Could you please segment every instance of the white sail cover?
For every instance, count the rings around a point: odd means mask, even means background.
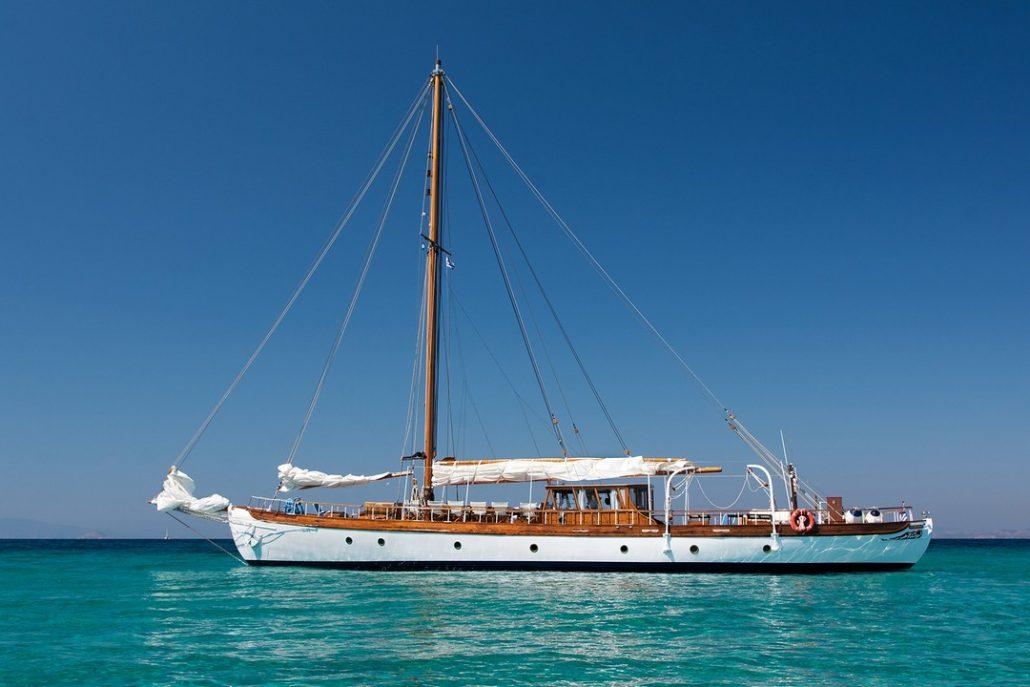
[[[322,487],[329,488],[335,488],[361,485],[380,480],[409,475],[409,471],[397,472],[387,472],[370,475],[352,475],[328,474],[324,472],[304,469],[288,464],[278,465],[278,471],[281,491],[286,492],[297,489],[305,489]]]
[[[200,498],[194,497],[195,483],[187,474],[172,466],[165,478],[162,491],[150,502],[155,504],[158,511],[165,512],[176,510],[203,516],[211,516],[226,510],[231,505],[228,499],[218,494]]]
[[[690,460],[671,458],[647,458],[640,456],[611,458],[521,459],[470,461],[444,460],[434,463],[432,481],[433,487],[472,484],[555,480],[562,481],[581,481],[602,480],[663,474],[696,467]]]

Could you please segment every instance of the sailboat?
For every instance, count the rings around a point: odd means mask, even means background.
[[[934,526],[926,512],[917,517],[910,506],[845,508],[841,497],[825,496],[799,477],[795,465],[766,447],[714,394],[594,256],[512,156],[437,60],[358,193],[276,320],[167,472],[161,493],[151,500],[161,512],[178,512],[227,522],[238,553],[246,563],[258,566],[292,565],[358,569],[452,569],[674,572],[800,572],[890,570],[912,567],[926,551]],[[495,232],[489,197],[500,203],[460,121],[459,110],[470,116],[588,264],[719,408],[726,425],[756,455],[741,477],[763,499],[760,507],[693,508],[689,489],[703,480],[723,479],[722,468],[683,457],[635,455],[625,443],[533,267],[529,272],[624,451],[623,455],[599,456],[573,452],[566,436],[579,430],[560,421],[550,400],[516,291]],[[411,149],[427,110],[429,138],[420,236],[424,257],[420,315],[409,412],[409,429],[421,423],[421,444],[401,459],[401,469],[367,475],[324,472],[295,466],[296,454],[354,309]],[[445,130],[457,140],[547,416],[545,420],[558,448],[553,456],[508,458],[441,455],[440,387],[442,283],[453,254],[444,237],[445,176],[442,170]],[[238,506],[219,494],[196,498],[194,481],[182,470],[183,463],[293,306],[395,149],[404,153],[357,284],[295,441],[279,470],[275,493]],[[387,480],[403,480],[402,498],[351,504],[300,499],[293,494],[307,489],[343,489]],[[472,491],[511,483],[543,484],[543,498],[516,503],[473,498]],[[519,251],[526,256],[503,209],[499,210]],[[460,498],[446,499],[447,489]]]

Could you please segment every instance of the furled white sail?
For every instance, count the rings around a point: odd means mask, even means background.
[[[518,459],[470,461],[441,460],[433,464],[433,487],[442,486],[489,483],[555,480],[564,481],[588,481],[665,474],[675,471],[695,468],[691,461],[674,458],[647,458],[640,456],[614,458]]]
[[[329,488],[335,488],[361,485],[380,480],[409,475],[409,471],[397,472],[387,472],[370,475],[357,475],[349,474],[345,475],[333,474],[299,468],[287,463],[278,466],[278,471],[281,491],[286,492],[297,489],[305,489],[322,487]]]
[[[156,505],[158,511],[163,512],[178,510],[202,516],[212,516],[226,510],[230,505],[230,500],[216,493],[202,498],[194,497],[195,483],[187,474],[172,466],[165,478],[162,492],[150,501]]]

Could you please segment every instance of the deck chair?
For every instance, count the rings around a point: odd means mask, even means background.
[[[460,514],[461,520],[465,521],[465,503],[461,500],[451,500],[446,503],[452,517]]]

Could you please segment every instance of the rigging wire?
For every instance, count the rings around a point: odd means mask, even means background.
[[[311,265],[261,340],[215,405],[177,456],[173,466],[179,468],[195,447],[210,425],[262,352],[334,245],[395,148],[398,141],[429,91],[428,83],[421,88],[375,163],[366,180],[355,195]]]
[[[449,297],[442,311],[445,319],[445,324],[443,328],[443,340],[442,345],[444,361],[445,390],[447,405],[447,440],[449,455],[455,455],[454,437],[453,404],[451,378],[451,343],[453,323],[453,308]],[[449,288],[450,277],[449,270],[445,270],[443,277],[446,286],[444,292],[445,299]]]
[[[532,413],[538,419],[544,419],[533,408],[519,392],[513,382],[504,369],[499,360],[490,348],[482,334],[458,297],[456,292],[451,288],[450,297],[468,321],[471,328],[512,392],[518,402],[518,406],[527,429],[531,441],[538,457],[543,456],[541,451],[527,413]],[[468,389],[468,384],[463,359],[460,335],[457,340],[459,359],[462,368],[464,383]]]
[[[424,288],[427,266],[424,257],[425,246],[422,237],[426,235],[426,224],[428,220],[427,202],[430,196],[431,171],[432,167],[432,137],[429,137],[427,144],[425,172],[421,202],[421,210],[418,229],[419,246],[417,266],[420,301],[417,313],[416,339],[412,367],[411,385],[409,391],[404,434],[400,456],[415,454],[415,423],[417,419],[416,408],[423,392],[418,384],[423,368],[422,348],[423,350],[426,322],[425,316],[427,295]],[[409,437],[412,442],[409,449]]]
[[[425,319],[424,315],[426,295],[423,289],[420,305],[412,370],[411,385],[409,390],[408,403],[405,425],[405,433],[402,441],[401,456],[414,453],[414,428],[416,417],[415,409],[421,396],[418,380],[421,375],[423,358],[421,354],[424,343],[425,329]],[[421,261],[423,268],[420,273],[420,281],[424,281],[425,271],[425,262]],[[412,441],[410,452],[408,450],[409,437]]]
[[[581,429],[575,419],[568,399],[539,324],[531,306],[519,273],[515,271],[516,284],[521,297],[527,305],[526,309],[531,324],[535,332],[546,362],[550,371],[564,408],[569,419],[570,427],[578,442],[584,456],[591,454],[587,447]]]
[[[662,344],[719,410],[723,418],[734,432],[757,454],[764,460],[772,459],[778,471],[784,470],[778,459],[731,414],[728,408],[633,301],[606,269],[601,264],[562,216],[557,211],[508,151],[454,82],[453,78],[448,77],[447,82],[470,112],[473,117],[497,148],[516,174],[526,185],[532,194],[558,225],[576,249],[601,277],[613,292],[637,318]],[[802,494],[818,508],[822,497],[806,483],[798,479]]]
[[[577,350],[551,299],[544,288],[542,282],[514,228],[512,223],[491,182],[474,148],[469,146],[481,175],[497,206],[507,228],[526,265],[562,336],[607,422],[625,454],[630,456],[631,452],[624,438]]]
[[[457,457],[461,454],[467,417],[466,412],[468,387],[467,380],[467,372],[461,347],[460,334],[454,310],[452,281],[449,274],[445,279],[445,285],[448,301],[448,311],[453,330],[453,342],[460,384],[458,395],[459,400],[458,411],[458,420],[450,455]]]
[[[781,478],[786,482],[788,478],[785,464],[773,453],[759,441],[741,421],[732,414],[727,414],[730,429],[735,432],[742,441],[772,469],[779,472]],[[823,497],[805,481],[797,477],[798,495],[804,498],[814,509],[820,509]]]
[[[468,144],[454,108],[449,107],[470,178],[491,243],[511,306],[517,322],[543,401],[548,413],[556,440],[565,458],[569,455],[556,415],[553,411],[525,325],[511,283],[478,181],[468,151]]]
[[[453,455],[456,457],[464,455],[465,441],[467,426],[467,421],[468,397],[469,392],[466,373],[460,350],[460,344],[456,344],[459,349],[458,360],[459,370],[461,374],[462,380],[459,391],[458,422],[456,430],[455,445]]]
[[[297,434],[291,447],[286,463],[292,465],[316,407],[330,371],[363,290],[364,285],[379,244],[409,158],[412,147],[423,118],[423,109],[411,130],[411,134],[396,172],[386,201],[382,209],[378,225],[366,253],[365,260],[345,314],[338,328],[331,348],[324,363],[322,371]]]
[[[170,512],[165,513],[174,520],[188,529],[198,536],[206,541],[233,559],[240,562],[246,568],[248,564],[240,555],[232,553],[194,528],[186,522],[177,517]]]
[[[444,320],[442,331],[442,346],[444,362],[445,388],[447,408],[447,442],[450,456],[455,456],[452,385],[451,381],[452,349],[451,338],[453,334],[453,308],[448,296],[452,276],[448,254],[445,252],[442,258],[444,262],[442,273],[442,288],[439,293],[442,301],[441,315]],[[441,207],[441,223],[439,239],[449,235],[451,226],[449,196],[446,192],[449,186],[450,137],[446,131],[446,119],[442,123],[445,127],[441,139],[442,155],[440,173],[440,187],[443,191],[440,201]]]
[[[478,407],[473,397],[469,393],[469,402],[472,408],[487,445],[491,458],[496,459],[497,454],[489,437],[488,432],[480,414]]]
[[[709,387],[656,327],[635,304],[617,282],[601,264],[513,158],[449,76],[447,82],[468,109],[476,121],[495,145],[509,164],[535,197],[560,227],[573,245],[602,278],[613,292],[653,335],[657,338],[694,380],[723,414],[728,409]]]
[[[520,403],[523,408],[533,414],[538,420],[544,420],[543,416],[524,398],[515,385],[490,347],[485,338],[462,303],[456,292],[451,292],[455,302],[468,321],[478,339],[516,398]]]

